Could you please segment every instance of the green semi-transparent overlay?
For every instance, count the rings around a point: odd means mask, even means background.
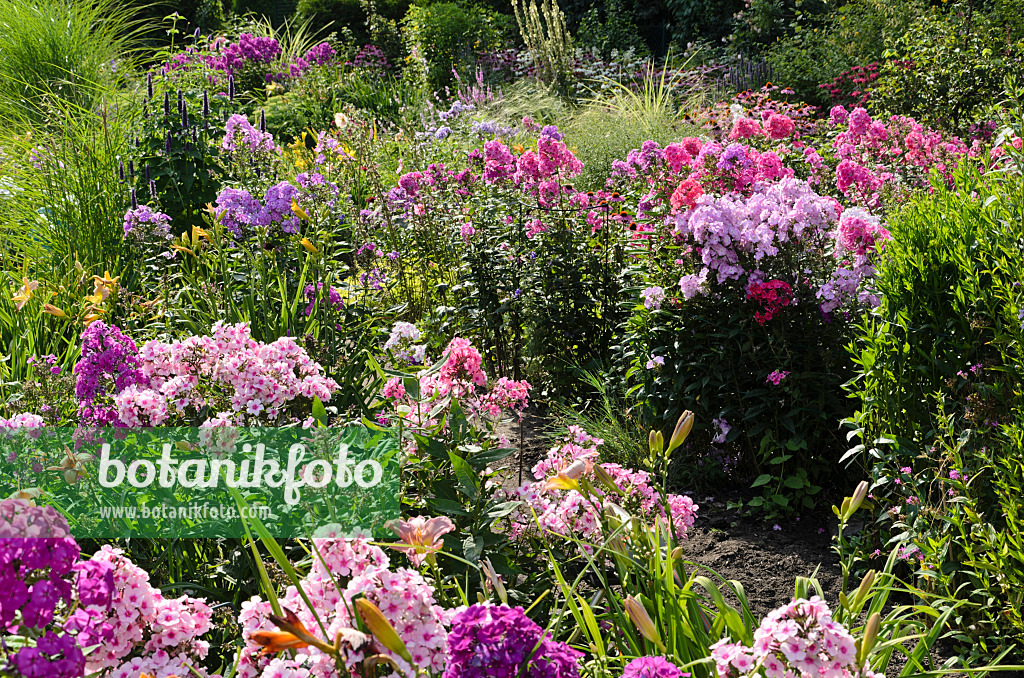
[[[384,525],[399,516],[399,443],[393,434],[357,426],[334,428],[178,428],[124,429],[45,428],[8,430],[0,434],[0,498],[13,496],[52,506],[66,517],[75,538],[243,537],[247,533],[278,538],[355,535],[381,538],[392,534]]]

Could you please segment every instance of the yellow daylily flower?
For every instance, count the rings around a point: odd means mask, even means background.
[[[27,277],[23,277],[23,284],[12,298],[15,303],[16,310],[20,311],[33,296],[35,290],[39,284],[37,281],[30,281]]]
[[[51,304],[46,303],[43,307],[43,311],[48,314],[52,315],[59,318],[66,318],[67,314],[61,309]]]
[[[301,246],[311,253],[318,253],[318,249],[313,245],[309,239],[304,237],[300,242]]]
[[[301,219],[305,221],[309,221],[309,217],[307,213],[298,205],[297,201],[293,199],[291,207],[291,211],[297,216]]]

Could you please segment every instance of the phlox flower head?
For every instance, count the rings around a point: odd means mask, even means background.
[[[623,671],[622,678],[684,678],[690,675],[681,671],[677,666],[660,656],[647,656],[634,659],[626,665]]]
[[[552,640],[541,627],[528,618],[521,607],[497,606],[477,603],[456,614],[452,619],[452,629],[448,639],[450,657],[442,678],[515,678],[520,675],[526,678],[577,678],[579,674],[578,661],[582,654],[565,644]]]
[[[795,129],[795,125],[792,119],[785,115],[778,113],[772,113],[767,119],[765,125],[765,131],[770,139],[775,140],[781,140],[791,137],[794,133]]]

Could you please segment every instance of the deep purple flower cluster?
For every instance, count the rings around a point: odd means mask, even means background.
[[[541,627],[528,618],[521,607],[494,606],[481,604],[475,604],[453,616],[452,629],[448,637],[449,651],[449,662],[443,678],[515,678],[521,674],[526,678],[576,678],[579,674],[577,661],[582,654],[563,643],[552,640]]]
[[[61,602],[69,606],[73,599],[72,576],[76,576],[81,604],[111,604],[114,580],[109,569],[83,568],[74,564],[81,552],[64,518],[51,506],[36,506],[23,499],[0,500],[0,629],[21,635],[28,629],[44,629],[53,622],[56,609]],[[86,634],[80,637],[67,634],[59,635],[50,629],[32,645],[21,647],[10,659],[11,667],[26,678],[77,678],[85,674],[85,659],[80,648],[83,643],[94,645],[110,637],[112,629],[109,624],[91,623],[91,615],[79,607],[80,625],[68,630]]]
[[[25,678],[79,678],[85,674],[85,658],[75,638],[69,635],[60,635],[48,630],[45,635],[37,641],[34,647],[26,647],[19,650],[12,659],[13,667]]]
[[[374,45],[368,44],[360,49],[351,62],[346,62],[346,65],[353,68],[380,71],[385,71],[388,67],[388,62],[382,50],[378,47]]]
[[[308,316],[312,314],[324,285],[323,283],[317,283],[315,286],[311,284],[306,286],[304,290],[305,295],[309,303],[305,310],[304,314]],[[331,285],[326,299],[320,300],[327,302],[328,306],[336,310],[340,310],[345,306],[338,290]]]
[[[76,394],[82,424],[99,426],[120,425],[112,397],[129,386],[144,385],[147,381],[138,368],[137,347],[133,340],[124,334],[115,326],[109,326],[101,321],[94,321],[82,334],[81,356],[74,369],[76,377]]]

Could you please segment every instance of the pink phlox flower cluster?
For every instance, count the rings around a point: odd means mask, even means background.
[[[253,152],[262,151],[273,152],[276,148],[272,135],[267,132],[262,132],[254,127],[245,115],[239,114],[233,114],[228,119],[225,125],[225,135],[221,144],[222,149],[229,152],[234,152],[241,147]]]
[[[298,398],[328,400],[339,387],[334,381],[323,376],[321,367],[290,337],[282,337],[268,345],[252,340],[248,324],[229,325],[219,322],[213,327],[213,336],[194,336],[170,343],[149,340],[139,351],[140,369],[148,383],[146,388],[125,389],[117,399],[118,412],[130,426],[162,425],[173,416],[189,417],[208,405],[229,407],[236,422],[275,421],[291,402]],[[216,397],[225,398],[222,404]]]
[[[120,549],[105,545],[93,556],[92,561],[109,565],[113,572],[114,594],[106,619],[113,629],[112,639],[87,656],[90,673],[110,669],[112,678],[136,678],[143,672],[159,676],[192,675],[189,666],[198,669],[202,677],[207,675],[201,667],[201,661],[208,654],[209,644],[200,638],[212,628],[212,609],[202,600],[185,596],[175,599],[165,598],[161,591],[150,586],[148,574],[125,557]]]
[[[757,121],[751,118],[745,117],[738,117],[735,121],[728,137],[731,140],[742,140],[759,136],[764,136],[765,132]]]
[[[845,251],[858,255],[864,255],[874,250],[880,251],[884,246],[885,241],[891,239],[891,234],[880,223],[878,218],[859,208],[845,209],[840,219],[838,231],[838,243]]]
[[[510,536],[517,541],[536,535],[535,513],[542,531],[596,541],[602,539],[601,510],[610,503],[621,505],[643,520],[668,520],[660,494],[651,484],[651,476],[646,472],[626,469],[616,464],[601,464],[603,468],[623,494],[605,494],[599,489],[596,507],[577,490],[549,490],[544,488],[547,477],[571,468],[582,468],[581,477],[594,477],[593,467],[600,457],[598,448],[605,441],[593,437],[579,427],[571,426],[564,442],[554,447],[532,469],[533,475],[542,480],[525,483],[508,495],[524,503],[508,516]],[[670,494],[666,497],[676,537],[685,538],[696,517],[698,506],[687,496]]]
[[[338,631],[356,626],[351,614],[353,599],[361,594],[377,606],[400,635],[413,660],[413,667],[398,658],[400,672],[396,674],[410,678],[416,675],[417,668],[433,673],[442,672],[448,660],[447,629],[456,610],[446,610],[437,605],[432,588],[419,572],[404,568],[390,570],[387,554],[364,538],[340,538],[314,541],[317,552],[310,573],[299,583],[314,607],[311,611],[296,587],[290,586],[280,600],[281,605],[295,612],[306,628],[316,635],[322,635],[317,618],[323,623],[328,639],[332,639]],[[259,645],[252,641],[252,633],[259,630],[272,631],[277,629],[269,620],[271,605],[257,596],[242,605],[239,621],[246,646],[238,655],[238,678],[274,678],[283,671],[312,678],[338,678],[333,659],[314,648],[301,649],[292,660],[274,659],[258,656]],[[346,663],[350,671],[358,673],[358,663],[371,654],[393,654],[374,640],[371,647],[347,654]]]
[[[858,666],[855,640],[844,626],[834,621],[829,608],[817,595],[808,600],[799,599],[770,613],[755,632],[753,647],[732,642],[728,636],[710,647],[719,678],[735,678],[752,674],[759,666],[767,678],[881,678],[881,674],[874,674],[867,665]]]
[[[482,356],[467,338],[454,337],[451,341],[445,351],[446,358],[437,375],[435,385],[437,393],[442,396],[452,395],[458,397],[474,393],[477,386],[485,386],[487,382],[486,376],[482,369]]]

